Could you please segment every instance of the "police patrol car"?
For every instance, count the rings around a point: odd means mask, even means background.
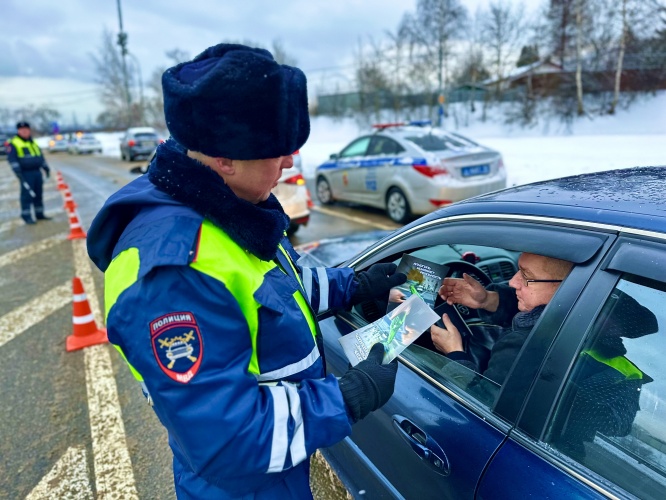
[[[355,139],[339,153],[332,154],[327,162],[317,167],[315,175],[317,197],[322,204],[329,204],[337,200],[349,201],[385,209],[392,220],[399,223],[407,222],[413,215],[422,215],[457,201],[493,191],[506,187],[506,173],[500,153],[477,143],[459,134],[432,127],[429,120],[418,122],[377,124],[375,132]]]

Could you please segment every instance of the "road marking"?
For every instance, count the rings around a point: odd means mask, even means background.
[[[19,260],[30,256],[34,254],[48,249],[66,240],[66,234],[60,234],[42,240],[30,245],[27,245],[15,250],[6,253],[0,256],[0,268],[7,265],[16,263]]]
[[[48,474],[44,476],[35,488],[26,496],[26,500],[59,499],[63,498],[90,500],[94,499],[88,475],[85,447],[70,447],[54,466]]]
[[[127,447],[124,427],[115,378],[113,371],[109,345],[101,344],[84,349],[84,354],[89,414],[97,495],[98,499],[138,499],[130,456]],[[86,250],[86,239],[72,240],[74,254],[75,272],[82,282],[97,324],[103,324],[101,311],[95,289],[90,262]]]
[[[394,225],[388,225],[374,222],[363,219],[359,217],[352,216],[318,206],[314,206],[310,209],[333,217],[337,217],[361,224],[367,225],[373,227],[381,229],[392,230],[397,229],[402,226]]]
[[[71,281],[52,289],[40,296],[6,314],[0,318],[0,347],[38,323],[44,320],[48,316],[72,301],[72,296]]]

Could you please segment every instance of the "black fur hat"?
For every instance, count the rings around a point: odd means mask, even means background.
[[[297,68],[278,64],[269,51],[237,44],[220,44],[209,48],[189,62],[179,64],[165,71],[162,77],[166,123],[171,136],[186,148],[209,156],[243,160],[274,158],[291,154],[302,146],[308,138],[310,130],[305,74]]]

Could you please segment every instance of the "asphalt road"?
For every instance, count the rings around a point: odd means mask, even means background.
[[[101,156],[73,156],[63,154],[46,157],[54,174],[44,185],[45,211],[54,218],[28,227],[19,218],[18,183],[4,160],[0,159],[0,233],[0,463],[0,498],[121,498],[166,499],[175,498],[171,468],[171,455],[164,430],[142,396],[138,386],[114,349],[107,344],[66,353],[65,340],[72,332],[72,277],[80,277],[98,326],[102,327],[103,277],[86,256],[85,239],[67,240],[70,230],[61,194],[56,188],[55,172],[60,170],[71,191],[82,226],[86,230],[105,200],[120,187],[136,177],[128,171],[132,164]],[[372,229],[397,227],[381,211],[361,210],[351,205],[314,208],[309,225],[300,229],[292,239],[295,245],[330,236],[338,236]],[[344,498],[339,491],[330,497]]]

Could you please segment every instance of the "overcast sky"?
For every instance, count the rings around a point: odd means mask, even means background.
[[[123,26],[128,35],[128,49],[139,62],[144,82],[155,69],[169,64],[166,51],[177,48],[194,56],[207,47],[224,40],[253,41],[268,48],[278,39],[286,51],[306,73],[311,89],[324,79],[344,78],[360,40],[383,40],[386,31],[395,31],[404,14],[415,10],[416,0],[283,0],[279,2],[262,0],[121,0]],[[97,101],[92,54],[99,51],[104,30],[112,32],[115,38],[119,30],[117,0],[0,0],[0,106],[13,108],[29,104],[49,104],[61,110],[66,119],[75,112],[79,120],[94,119],[101,109]],[[462,0],[471,13],[489,0]],[[538,0],[527,0],[526,4],[537,4]]]

